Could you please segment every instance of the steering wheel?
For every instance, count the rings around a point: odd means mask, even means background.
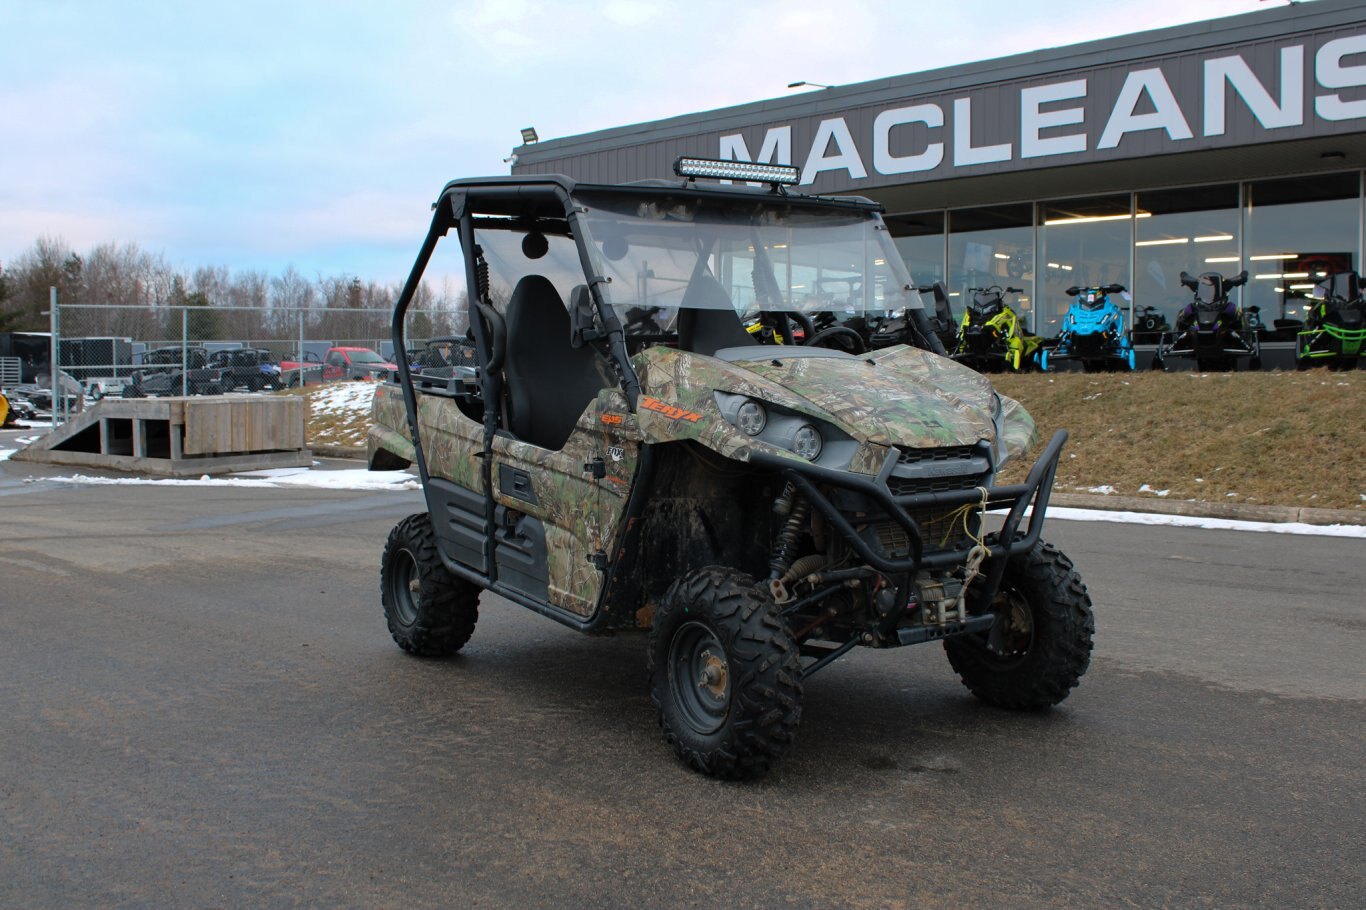
[[[824,329],[813,335],[808,335],[804,342],[804,346],[821,346],[837,350],[843,350],[853,354],[864,354],[867,350],[867,346],[862,336],[855,330],[846,326],[836,325]],[[832,344],[826,343],[836,338],[841,339],[840,343]]]

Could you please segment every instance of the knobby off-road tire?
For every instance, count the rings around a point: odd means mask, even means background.
[[[725,779],[749,779],[763,775],[792,743],[801,717],[802,689],[798,647],[770,596],[745,574],[722,567],[706,567],[683,576],[669,588],[656,614],[647,644],[651,695],[665,739],[685,762],[698,772]]]
[[[957,636],[943,642],[951,665],[975,696],[993,705],[1018,710],[1038,710],[1057,704],[1066,698],[1088,668],[1094,633],[1094,614],[1087,590],[1069,558],[1055,547],[1041,540],[1031,551],[1008,561],[1000,590],[993,604],[993,612],[1006,614],[1005,634],[998,639],[1002,654],[988,646],[989,635]]]
[[[440,657],[455,654],[471,637],[478,618],[479,587],[452,574],[440,560],[429,513],[420,513],[405,518],[391,531],[383,553],[381,569],[381,597],[388,628],[395,642],[407,653],[427,657]]]

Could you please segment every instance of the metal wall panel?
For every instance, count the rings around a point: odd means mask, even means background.
[[[877,188],[1058,167],[1353,134],[1366,134],[1366,117],[1331,122],[1315,114],[1315,97],[1336,92],[1346,101],[1366,100],[1366,86],[1327,90],[1316,82],[1316,52],[1327,42],[1342,37],[1366,37],[1366,5],[1324,0],[1316,3],[1028,55],[870,83],[748,105],[519,148],[514,173],[563,173],[584,181],[614,182],[671,176],[672,161],[680,154],[719,156],[723,137],[740,135],[751,156],[757,156],[769,129],[791,129],[791,162],[800,166],[840,149],[811,147],[823,124],[847,130],[865,178],[843,169],[821,171],[807,187],[818,192],[861,192]],[[1276,128],[1263,126],[1236,92],[1225,83],[1225,128],[1223,134],[1205,134],[1205,71],[1209,60],[1240,56],[1275,102],[1280,100],[1281,49],[1302,47],[1302,116],[1299,124]],[[1108,121],[1128,113],[1116,105],[1127,82],[1154,68],[1162,73],[1191,137],[1174,139],[1162,128],[1127,132],[1114,148],[1097,148]],[[1085,79],[1086,97],[1044,104],[1041,111],[1081,108],[1084,122],[1042,130],[1041,138],[1085,134],[1085,150],[1028,158],[1022,157],[1021,90]],[[919,154],[932,142],[943,144],[942,161],[931,170],[882,174],[875,166],[875,124],[880,113],[927,103],[942,111],[943,127],[907,123],[884,131],[889,152],[897,157]],[[971,105],[971,146],[1009,145],[1008,160],[963,164],[968,149],[955,138],[955,102]],[[1153,94],[1144,92],[1133,112],[1137,117],[1154,111]],[[1360,54],[1342,58],[1343,66],[1366,66]]]

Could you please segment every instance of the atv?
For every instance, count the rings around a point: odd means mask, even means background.
[[[1303,327],[1297,334],[1296,363],[1300,370],[1323,362],[1333,368],[1347,370],[1354,369],[1366,345],[1366,306],[1358,273],[1342,272],[1327,277],[1315,288],[1313,304]]]
[[[731,780],[762,776],[792,744],[802,715],[803,690],[816,674],[850,651],[942,642],[952,666],[976,697],[1008,709],[1039,709],[1063,701],[1088,667],[1094,625],[1090,598],[1070,559],[1040,537],[1065,430],[1054,435],[1022,483],[995,483],[1000,466],[1035,443],[1035,423],[1018,403],[995,393],[985,377],[929,351],[929,321],[873,201],[789,193],[797,168],[680,158],[675,179],[606,186],[548,174],[459,180],[445,185],[420,253],[396,304],[392,324],[399,379],[377,386],[367,447],[371,469],[417,468],[428,508],[394,527],[380,559],[380,595],[388,631],[402,650],[425,658],[452,655],[470,640],[484,590],[584,633],[644,632],[649,688],[665,740],[693,770]],[[440,240],[457,236],[468,282],[475,366],[448,379],[414,374],[406,354],[407,311]],[[908,311],[915,343],[859,354],[823,344],[798,344],[792,314],[823,274],[861,274],[859,307],[866,312]],[[745,316],[757,309],[785,343],[768,345],[744,328]],[[1006,512],[993,532],[983,518],[992,509]],[[707,175],[760,185],[699,183]]]
[[[965,310],[960,323],[952,358],[980,372],[1023,371],[1035,364],[1043,339],[1026,332],[1014,309],[1005,303],[1005,295],[1022,293],[1022,288],[992,286],[984,288],[970,288],[971,301]]]
[[[1110,297],[1126,291],[1122,285],[1111,284],[1106,286],[1085,288],[1071,287],[1065,293],[1074,300],[1064,318],[1061,332],[1051,345],[1040,350],[1038,361],[1041,370],[1047,372],[1057,361],[1080,360],[1086,373],[1119,369],[1131,371],[1135,368],[1135,353],[1125,330],[1123,311]]]

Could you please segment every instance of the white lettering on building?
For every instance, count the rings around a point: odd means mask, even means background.
[[[924,104],[884,111],[876,117],[873,127],[873,167],[876,172],[886,175],[932,170],[941,164],[944,156],[943,142],[928,142],[924,150],[914,155],[895,156],[891,152],[891,132],[896,127],[919,123],[931,128],[941,128],[944,124],[943,109],[934,104]]]
[[[1078,107],[1041,111],[1040,106],[1046,103],[1085,98],[1087,94],[1087,79],[1021,89],[1021,159],[1084,152],[1087,147],[1087,138],[1084,132],[1044,137],[1039,134],[1043,129],[1084,123],[1084,108]]]
[[[1010,143],[976,147],[972,146],[971,125],[971,98],[959,98],[954,100],[954,166],[961,166],[997,162],[1010,160],[1012,156],[1012,147]]]
[[[853,136],[845,116],[820,119],[805,154],[800,183],[810,186],[825,172],[844,172],[851,183],[868,177],[865,161],[870,159],[874,174],[886,176],[937,171],[950,174],[954,168],[1014,160],[1014,142],[974,145],[973,105],[986,103],[984,97],[952,98],[952,125],[946,124],[946,100],[920,100],[876,113],[869,133]],[[1099,117],[1088,126],[1085,105],[1095,84],[1087,79],[1019,87],[1019,160],[1116,149],[1128,134],[1162,130],[1171,143],[1193,139],[1195,134],[1162,69],[1155,66],[1127,72],[1098,137],[1091,143]],[[1226,54],[1201,61],[1203,105],[1202,136],[1223,137],[1228,129],[1229,97],[1246,107],[1262,130],[1305,126],[1306,50],[1302,43],[1278,49],[1279,74],[1263,82],[1248,63],[1245,53]],[[1366,117],[1366,59],[1347,60],[1366,53],[1366,34],[1328,40],[1313,57],[1313,76],[1321,92],[1313,93],[1313,111],[1320,121],[1335,122]],[[751,156],[744,132],[719,136],[720,158],[787,164],[794,163],[792,124],[767,127],[757,156]],[[978,126],[999,119],[999,112],[978,110]],[[863,151],[871,140],[871,158],[865,159]],[[953,147],[950,162],[945,147],[950,140]],[[942,130],[949,125],[951,140]]]
[[[1263,128],[1271,129],[1303,125],[1303,46],[1293,46],[1280,49],[1280,103],[1276,102],[1243,58],[1236,55],[1204,61],[1204,89],[1205,107],[1203,131],[1205,136],[1224,135],[1226,127],[1226,82],[1244,102]]]
[[[851,179],[864,179],[867,173],[849,129],[843,118],[823,119],[818,127],[803,169],[800,182],[804,185],[811,184],[821,172],[846,169]],[[829,153],[833,142],[834,152]]]
[[[1366,64],[1344,66],[1342,62],[1343,57],[1354,54],[1366,53],[1366,35],[1357,35],[1329,41],[1317,52],[1315,64],[1316,78],[1319,85],[1327,89],[1359,88],[1366,85]],[[1315,110],[1318,116],[1327,121],[1338,121],[1366,117],[1366,99],[1345,101],[1339,93],[1315,96]]]
[[[1127,133],[1160,129],[1165,130],[1172,141],[1191,139],[1193,134],[1160,67],[1129,72],[1097,145],[1098,149],[1115,148]],[[1145,93],[1155,108],[1152,112],[1140,115],[1135,112]]]

